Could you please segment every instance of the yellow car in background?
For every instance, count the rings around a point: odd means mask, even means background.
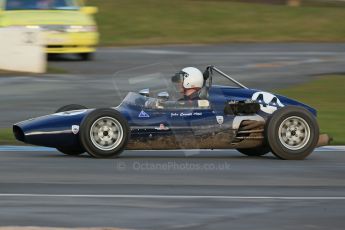
[[[41,30],[44,34],[47,54],[65,54],[70,53],[77,54],[83,60],[88,60],[92,59],[92,55],[95,51],[99,40],[99,35],[96,23],[92,15],[98,12],[97,7],[87,7],[82,0],[0,0],[0,27],[13,28],[29,28]]]

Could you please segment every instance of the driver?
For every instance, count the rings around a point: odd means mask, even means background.
[[[183,96],[179,101],[198,100],[200,99],[199,94],[200,89],[203,87],[204,81],[203,75],[201,71],[198,69],[194,67],[188,67],[184,68],[179,72],[175,74],[172,78],[172,82],[176,83],[179,91]]]

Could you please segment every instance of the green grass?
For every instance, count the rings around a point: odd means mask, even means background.
[[[283,5],[279,5],[244,3],[221,0],[217,1],[195,0],[110,0],[103,1],[97,0],[89,0],[87,4],[99,7],[99,12],[96,16],[101,34],[101,45],[131,45],[154,44],[209,43],[244,42],[298,42],[302,41],[323,42],[345,42],[345,37],[345,13],[345,7],[320,7],[314,6],[290,7]]]
[[[314,6],[331,7],[343,7],[345,6],[345,2],[344,1],[334,0],[302,0],[302,5],[307,6]]]
[[[0,145],[6,145],[8,144],[15,145],[13,144],[18,145],[20,144],[20,142],[16,141],[13,135],[12,130],[13,129],[7,128],[4,128],[0,129]]]
[[[55,67],[48,65],[47,68],[47,73],[56,74],[66,74],[69,72],[66,70],[61,68]]]
[[[322,77],[315,81],[287,89],[278,90],[275,92],[301,101],[317,109],[318,111],[318,119],[321,132],[330,134],[334,139],[333,144],[345,144],[345,121],[344,117],[345,113],[345,75],[331,75]]]

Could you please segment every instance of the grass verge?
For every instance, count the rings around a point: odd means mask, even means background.
[[[344,7],[323,7],[313,6],[291,7],[280,5],[245,3],[220,0],[173,0],[130,0],[103,1],[95,0],[88,0],[88,5],[93,5],[99,7],[99,12],[96,17],[101,35],[101,45],[137,45],[148,44],[215,43],[242,42],[345,42],[345,20],[339,20],[345,17]]]
[[[278,90],[275,92],[295,99],[296,99],[313,107],[318,110],[318,120],[321,132],[330,134],[335,140],[331,143],[336,145],[345,144],[345,121],[344,117],[345,111],[345,95],[344,91],[345,87],[345,75],[330,75],[328,76],[323,76],[314,81],[294,87]]]
[[[0,129],[0,145],[23,145],[19,143],[21,142],[16,141],[13,135],[12,130],[13,129],[7,128],[4,128]]]

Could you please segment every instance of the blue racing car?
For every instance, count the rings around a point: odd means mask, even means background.
[[[155,97],[151,97],[149,88],[137,92],[129,92],[118,107],[94,109],[89,109],[80,105],[68,105],[59,109],[53,114],[24,121],[13,125],[13,131],[16,139],[28,144],[57,148],[62,153],[70,155],[78,155],[86,152],[95,158],[107,158],[117,156],[125,149],[134,150],[202,149],[236,149],[240,152],[249,156],[260,156],[271,152],[281,159],[296,160],[304,159],[313,151],[315,147],[328,144],[330,140],[329,135],[319,135],[319,127],[316,119],[317,111],[304,104],[286,97],[254,89],[249,89],[214,66],[208,66],[202,75],[202,80],[198,84],[198,79],[187,82],[187,78],[195,73],[193,68],[180,72],[172,77],[173,81],[179,82],[187,90],[200,83],[200,86],[192,98],[183,98],[176,100],[170,100],[168,92],[161,92]],[[222,77],[234,86],[220,85],[213,84],[215,73]]]

